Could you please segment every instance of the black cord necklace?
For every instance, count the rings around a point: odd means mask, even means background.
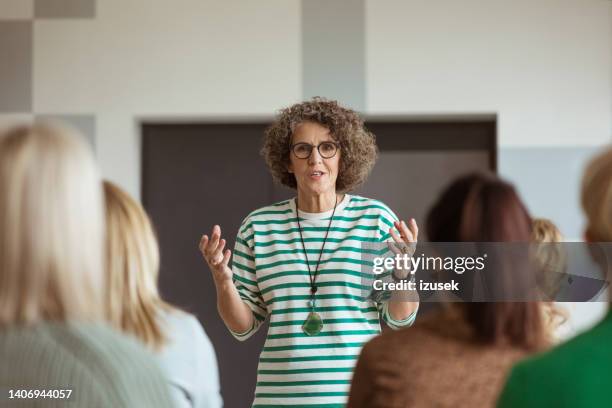
[[[302,326],[304,333],[311,336],[316,335],[323,329],[323,322],[320,316],[316,311],[316,306],[315,295],[317,291],[316,280],[319,267],[324,249],[332,223],[335,212],[338,202],[338,197],[336,196],[335,204],[333,210],[326,232],[325,236],[315,269],[314,274],[312,273],[303,237],[302,230],[299,218],[298,203],[297,197],[295,201],[296,209],[296,215],[300,237],[308,269],[310,285],[310,299],[308,304],[310,308],[310,312],[306,320]]]

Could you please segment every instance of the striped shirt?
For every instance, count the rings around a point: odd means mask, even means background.
[[[242,223],[236,241],[232,266],[234,282],[242,298],[251,309],[255,318],[253,327],[245,333],[232,333],[239,340],[248,339],[268,317],[270,322],[265,344],[259,359],[254,408],[290,406],[297,407],[342,408],[347,401],[353,369],[363,345],[372,337],[380,332],[380,317],[392,328],[410,325],[414,320],[416,312],[403,321],[392,320],[385,302],[378,303],[363,296],[368,287],[363,284],[364,269],[362,253],[363,244],[384,242],[390,238],[388,232],[397,218],[391,210],[379,201],[346,194],[344,198],[337,206],[317,274],[316,310],[322,317],[324,325],[319,335],[309,336],[303,332],[302,325],[309,315],[310,284],[308,268],[298,228],[294,198],[254,211]],[[300,211],[300,224],[312,273],[314,273],[332,212],[310,213]]]

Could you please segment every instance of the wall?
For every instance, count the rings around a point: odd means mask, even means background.
[[[582,219],[577,202],[580,168],[597,147],[612,140],[612,2],[605,0],[467,0],[460,2],[453,0],[339,0],[328,6],[325,1],[271,0],[264,2],[241,1],[83,0],[0,0],[0,90],[0,123],[46,115],[64,117],[83,129],[91,138],[105,175],[139,197],[140,185],[139,119],[155,117],[173,118],[223,116],[267,115],[310,94],[325,93],[317,84],[325,75],[325,65],[333,76],[327,96],[342,96],[344,102],[369,114],[497,113],[500,173],[515,182],[535,215],[552,217],[571,240],[581,237]],[[588,326],[600,315],[604,305],[590,304],[575,319],[579,328]],[[324,44],[318,32],[326,31],[329,44]]]
[[[581,169],[597,147],[612,141],[612,2],[605,0],[554,0],[482,1],[369,0],[366,5],[368,113],[496,112],[498,121],[499,173],[517,185],[533,215],[550,218],[556,222],[569,240],[578,240],[582,238],[583,221],[578,202]],[[584,329],[598,319],[605,310],[605,303],[566,305],[572,314],[572,331]]]

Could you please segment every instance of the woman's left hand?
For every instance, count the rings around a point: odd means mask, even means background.
[[[414,254],[418,237],[418,227],[415,219],[411,218],[408,223],[402,220],[394,222],[395,230],[394,228],[390,228],[389,232],[396,244],[390,246],[392,251],[397,254],[407,254],[411,256]],[[400,232],[399,236],[395,229]]]

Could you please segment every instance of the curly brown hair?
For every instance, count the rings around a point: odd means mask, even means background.
[[[261,152],[275,182],[296,189],[297,183],[294,175],[288,171],[292,135],[298,125],[307,121],[315,122],[329,129],[332,137],[340,145],[341,153],[339,172],[336,183],[336,189],[339,193],[353,190],[364,182],[372,169],[376,160],[378,152],[374,135],[365,128],[363,119],[354,111],[340,106],[337,101],[316,97],[308,101],[302,102],[281,110],[275,121],[265,130],[263,146]]]

